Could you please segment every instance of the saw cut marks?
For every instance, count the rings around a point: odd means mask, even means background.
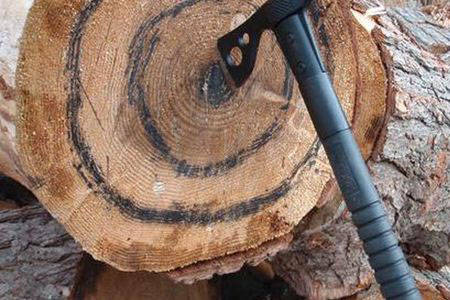
[[[242,88],[236,89],[223,72],[216,46],[217,39],[251,15],[265,1],[236,1],[188,0],[184,1],[92,0],[61,1],[37,0],[30,11],[24,33],[17,76],[17,91],[19,99],[18,136],[21,159],[38,198],[93,257],[126,271],[146,270],[162,272],[248,250],[287,233],[314,207],[326,183],[332,178],[330,169],[300,96],[297,86],[272,33],[263,34],[254,73]],[[357,25],[344,23],[341,27],[332,27],[347,8],[335,5],[334,10],[314,24],[322,38],[331,48],[326,55],[338,92],[349,117],[363,115],[362,124],[353,124],[364,134],[367,121],[383,117],[384,110],[371,110],[358,92],[366,82],[359,73],[364,63],[357,55],[358,41],[350,48],[347,43],[354,38]],[[370,104],[383,108],[385,100],[382,96]],[[320,5],[313,9],[315,14],[322,14]],[[376,60],[376,47],[368,45]],[[385,80],[379,76],[371,80]]]

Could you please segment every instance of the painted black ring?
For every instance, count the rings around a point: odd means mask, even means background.
[[[195,165],[176,157],[171,153],[171,149],[158,129],[152,116],[146,101],[147,97],[145,89],[139,79],[144,77],[150,60],[160,40],[156,32],[150,38],[148,33],[152,31],[156,26],[166,18],[170,16],[175,17],[187,8],[205,0],[187,0],[161,13],[157,16],[146,20],[138,29],[132,41],[129,51],[129,64],[127,68],[126,75],[128,79],[128,99],[129,103],[137,108],[143,128],[146,130],[148,140],[151,144],[159,153],[161,158],[168,162],[177,173],[179,175],[187,177],[208,177],[217,176],[225,174],[230,170],[240,165],[264,146],[283,128],[276,120],[258,137],[246,148],[240,150],[221,161],[205,165]],[[293,80],[293,76],[286,62],[285,70],[284,96],[289,99],[292,98]]]
[[[247,200],[216,212],[211,212],[205,209],[199,210],[185,210],[181,209],[173,210],[159,210],[151,208],[142,208],[133,203],[132,199],[125,198],[105,180],[104,173],[91,154],[91,150],[81,130],[78,117],[83,102],[81,95],[82,90],[80,77],[81,44],[86,24],[103,0],[91,0],[80,13],[72,31],[67,56],[67,67],[69,79],[69,92],[67,106],[67,115],[69,122],[69,129],[68,136],[81,161],[81,165],[75,167],[87,186],[93,189],[108,202],[119,208],[122,214],[139,221],[169,224],[182,223],[203,226],[219,222],[235,221],[252,214],[256,213],[268,205],[272,205],[288,193],[293,188],[292,183],[297,173],[303,167],[312,159],[317,156],[320,146],[320,142],[316,140],[304,158],[294,169],[290,177],[286,179],[275,189],[265,194]],[[187,0],[160,14],[155,19],[160,19],[170,15],[175,16],[184,8],[206,0]],[[86,170],[92,176],[86,176],[82,169]]]

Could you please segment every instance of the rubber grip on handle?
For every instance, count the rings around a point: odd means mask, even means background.
[[[386,299],[393,299],[418,300],[422,299],[420,294],[416,287],[414,279],[393,231],[383,205],[373,184],[368,170],[351,131],[347,129],[331,136],[322,141],[337,180],[349,209],[352,214],[352,219],[358,229],[358,233],[364,244],[364,249],[369,257],[369,263],[375,271],[376,280],[380,284],[382,293]]]

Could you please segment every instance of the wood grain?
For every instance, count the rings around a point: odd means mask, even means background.
[[[62,1],[37,0],[30,11],[23,35],[17,76],[18,118],[17,126],[20,161],[33,191],[44,205],[92,256],[125,271],[166,271],[256,248],[264,243],[287,234],[315,206],[332,174],[300,96],[297,87],[272,34],[263,34],[257,63],[252,77],[242,88],[236,89],[226,80],[219,63],[215,40],[251,14],[264,1],[229,1],[225,3],[205,0],[165,1],[160,2],[93,0]],[[386,112],[385,76],[378,49],[361,26],[353,19],[348,2],[319,0],[309,11],[337,92],[367,158],[372,151]]]

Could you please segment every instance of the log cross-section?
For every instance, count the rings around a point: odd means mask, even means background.
[[[18,102],[16,147],[26,183],[50,212],[86,250],[95,257],[123,270],[166,271],[256,248],[288,233],[328,193],[333,181],[330,167],[310,121],[294,79],[271,33],[264,33],[254,74],[240,90],[233,87],[222,71],[216,46],[217,39],[249,17],[264,1],[237,1],[187,0],[183,1],[37,0],[30,9],[22,37],[14,92]],[[315,1],[309,11],[322,52],[336,89],[366,157],[371,154],[386,114],[386,77],[379,51],[361,24],[352,15],[348,1]],[[242,255],[242,261],[252,260],[251,256]]]

